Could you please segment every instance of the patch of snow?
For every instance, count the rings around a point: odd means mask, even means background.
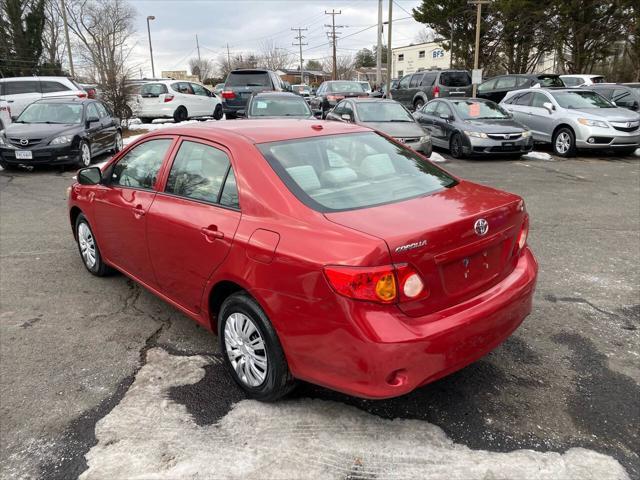
[[[158,120],[154,120],[152,123],[147,124],[137,123],[133,123],[129,125],[129,130],[135,131],[138,130],[142,130],[149,131],[161,129],[169,127],[173,127],[179,125],[184,125],[192,123],[197,123],[197,120],[189,120],[177,123],[172,120],[168,119],[162,119]]]
[[[443,156],[436,152],[432,152],[430,156],[429,155],[429,160],[433,162],[440,163],[444,163],[448,161],[443,157]]]
[[[239,401],[217,424],[200,426],[195,423],[185,407],[170,400],[167,393],[169,388],[199,382],[205,374],[203,367],[219,360],[198,356],[173,356],[160,348],[147,351],[147,361],[120,403],[96,425],[97,444],[86,455],[88,469],[80,476],[81,480],[113,478],[146,479],[190,479],[213,478],[238,479],[342,479],[346,478],[433,479],[471,480],[476,479],[629,479],[627,473],[614,458],[588,449],[572,448],[564,453],[519,450],[507,453],[474,450],[454,442],[437,426],[418,420],[387,420],[339,403],[317,400],[287,400],[268,404],[250,400]],[[203,388],[218,388],[209,384]]]
[[[123,143],[125,146],[133,142],[142,136],[145,133],[140,133],[142,134],[130,136],[125,138],[123,138]]]
[[[530,160],[555,161],[554,160],[554,158],[549,154],[545,152],[542,152],[532,151],[520,157],[523,159]]]
[[[640,157],[640,148],[639,148],[635,150],[634,155]]]

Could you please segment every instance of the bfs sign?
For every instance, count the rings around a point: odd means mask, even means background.
[[[432,57],[433,59],[442,58],[445,56],[445,53],[443,49],[439,48],[438,49],[434,49],[432,52]]]

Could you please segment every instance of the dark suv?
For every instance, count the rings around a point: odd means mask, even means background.
[[[503,75],[491,78],[479,85],[477,95],[480,98],[484,98],[499,103],[506,95],[510,91],[535,87],[566,87],[559,75],[555,74],[511,74],[509,75]]]
[[[221,94],[223,110],[227,119],[231,119],[235,118],[239,115],[243,115],[248,101],[253,93],[265,91],[286,91],[285,85],[278,75],[274,71],[259,69],[241,69],[230,72],[225,82],[223,90]]]
[[[418,110],[426,103],[433,98],[448,97],[469,97],[472,93],[472,88],[471,77],[468,71],[464,70],[426,70],[407,75],[400,79],[397,85],[391,89],[390,93],[392,98],[411,110]]]

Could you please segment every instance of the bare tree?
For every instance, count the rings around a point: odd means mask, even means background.
[[[42,40],[43,50],[43,61],[51,65],[60,65],[64,56],[65,47],[63,31],[63,25],[61,12],[59,7],[58,0],[46,0],[44,8],[45,18],[45,22]]]
[[[257,68],[259,61],[258,56],[254,53],[251,52],[244,55],[242,53],[231,55],[221,54],[218,58],[217,65],[218,63],[218,76],[225,79],[232,70],[243,68]]]
[[[355,68],[355,60],[353,56],[346,54],[337,56],[336,68],[337,72],[337,79],[348,80],[352,79]],[[328,72],[332,71],[333,67],[332,58],[327,58],[323,60],[323,70]]]
[[[200,81],[203,82],[204,80],[212,77],[214,73],[215,67],[214,63],[211,60],[202,58],[201,59],[195,58],[189,59],[189,67],[192,75],[197,75]]]
[[[430,43],[435,41],[437,37],[437,34],[430,28],[423,28],[415,37],[415,41],[419,43]]]
[[[276,43],[272,40],[268,40],[261,43],[258,54],[259,58],[259,65],[264,68],[276,71],[275,70],[286,68],[293,63],[295,56],[290,52],[282,48],[278,47]]]

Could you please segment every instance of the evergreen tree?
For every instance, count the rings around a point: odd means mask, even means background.
[[[39,73],[39,67],[43,49],[42,44],[43,33],[45,24],[45,0],[2,0],[0,10],[0,73],[4,76],[27,76]]]

